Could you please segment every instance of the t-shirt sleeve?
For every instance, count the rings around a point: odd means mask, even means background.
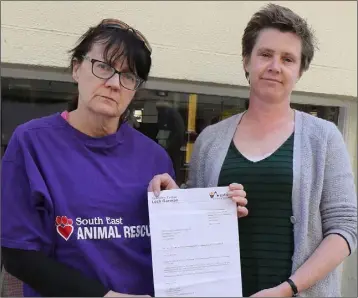
[[[153,176],[155,175],[162,174],[166,173],[170,175],[175,182],[176,178],[176,175],[172,160],[169,155],[168,152],[163,149],[158,152],[159,153],[157,156],[157,160],[162,162],[155,164],[155,171],[153,172]]]
[[[51,237],[49,231],[45,228],[51,214],[48,201],[46,199],[47,188],[33,157],[31,155],[31,150],[25,146],[18,129],[16,129],[9,143],[2,160],[1,187],[1,242],[3,247],[31,250],[41,250],[45,252],[51,245]]]
[[[165,162],[164,167],[161,174],[163,173],[167,173],[171,176],[174,181],[176,180],[176,175],[175,170],[173,164],[173,162],[168,153],[168,152],[165,151],[166,163]]]
[[[168,166],[168,171],[167,171],[169,175],[174,179],[172,180],[176,180],[176,174],[174,169],[172,160],[169,157]]]

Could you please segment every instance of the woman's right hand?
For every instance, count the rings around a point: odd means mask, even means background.
[[[150,182],[148,188],[148,192],[153,192],[155,196],[159,196],[161,190],[166,190],[177,189],[179,188],[175,181],[173,180],[169,174],[165,173],[164,174],[160,174],[153,177],[153,178]]]

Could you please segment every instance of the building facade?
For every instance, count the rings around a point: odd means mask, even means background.
[[[61,1],[1,1],[1,45],[2,153],[6,148],[7,143],[16,125],[31,119],[63,110],[77,90],[68,71],[69,57],[67,51],[72,48],[81,34],[104,18],[118,18],[140,30],[151,43],[153,64],[149,80],[142,90],[138,91],[131,107],[131,124],[166,148],[174,163],[179,183],[185,182],[192,145],[191,133],[199,133],[203,128],[224,118],[246,109],[248,100],[248,85],[243,72],[241,53],[241,39],[244,29],[252,14],[269,2],[265,1],[176,1],[115,1],[111,2]],[[308,71],[298,83],[292,96],[292,105],[296,108],[337,123],[345,139],[356,176],[357,173],[357,3],[353,1],[301,1],[279,1],[278,4],[289,7],[308,20],[315,31],[319,44],[319,48]],[[357,297],[357,262],[355,253],[343,264],[342,295],[350,297]]]

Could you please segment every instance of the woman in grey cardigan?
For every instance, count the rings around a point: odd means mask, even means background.
[[[242,267],[243,296],[268,297],[288,297],[294,295],[316,297],[340,296],[340,279],[338,265],[357,248],[357,199],[349,157],[341,134],[334,124],[290,108],[290,97],[295,84],[308,68],[314,54],[314,37],[304,20],[289,9],[271,4],[254,14],[247,26],[242,39],[243,66],[250,85],[249,107],[247,111],[210,126],[203,131],[196,141],[190,165],[188,187],[207,187],[228,185],[235,181],[244,185],[248,201],[242,200],[241,208],[245,208],[239,219],[240,248]],[[178,187],[165,173],[153,178],[149,190],[156,191]]]

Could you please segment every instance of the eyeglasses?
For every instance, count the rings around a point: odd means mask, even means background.
[[[120,85],[129,90],[137,90],[139,87],[144,81],[144,80],[138,77],[138,76],[131,72],[120,72],[115,69],[115,68],[104,62],[96,59],[93,59],[87,56],[83,56],[83,58],[91,62],[92,64],[92,74],[101,79],[105,79],[107,80],[114,76],[116,73],[119,75],[119,79]]]
[[[141,32],[133,28],[124,22],[114,19],[104,19],[100,24],[109,28],[116,28],[129,31],[132,31],[137,38],[142,41],[149,52],[152,53],[152,49],[148,41]]]

